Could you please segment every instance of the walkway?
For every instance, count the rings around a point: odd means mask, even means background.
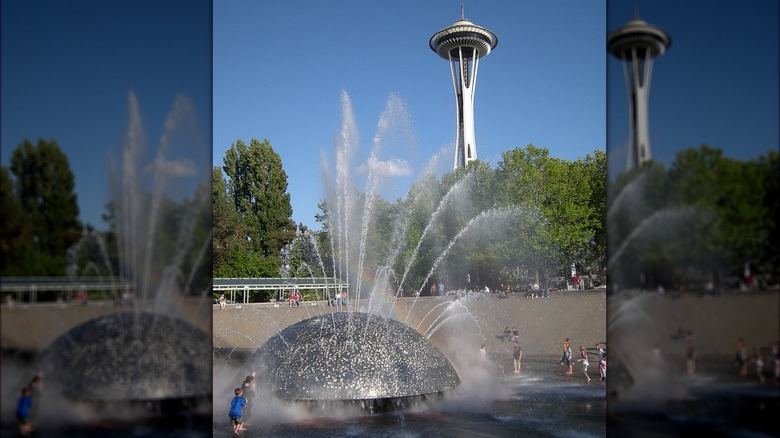
[[[284,292],[296,289],[314,289],[318,298],[324,300],[331,295],[330,291],[339,293],[343,290],[348,290],[349,283],[336,278],[320,277],[297,277],[293,278],[213,278],[213,292],[224,291],[229,292],[229,300],[237,302],[236,295],[241,293],[241,303],[249,303],[252,291],[277,291],[277,302],[285,301]]]

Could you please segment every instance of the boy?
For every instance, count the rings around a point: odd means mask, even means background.
[[[521,348],[518,343],[519,342],[514,342],[513,359],[514,370],[513,373],[518,374],[521,372],[521,362],[523,353]]]
[[[229,413],[230,422],[233,427],[233,432],[237,437],[243,429],[242,426],[242,417],[243,409],[246,404],[246,399],[242,395],[242,388],[236,388],[234,392],[235,396],[231,401],[231,405]]]
[[[23,436],[28,436],[32,430],[32,424],[30,421],[30,412],[33,401],[31,395],[31,391],[29,387],[26,387],[21,390],[22,395],[18,402],[16,414],[19,426],[20,434]]]

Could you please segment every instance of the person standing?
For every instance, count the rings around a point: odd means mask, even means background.
[[[243,429],[243,410],[246,405],[246,400],[243,396],[241,388],[236,388],[234,392],[235,395],[231,402],[229,413],[230,423],[233,428],[234,435],[238,436]]]
[[[693,375],[695,372],[695,364],[697,353],[693,340],[689,338],[687,341],[686,358],[686,371],[688,375]]]
[[[32,425],[30,417],[33,403],[31,392],[29,387],[24,387],[21,391],[21,396],[17,405],[16,415],[19,428],[20,436],[29,436],[32,431]]]
[[[752,357],[755,367],[758,379],[761,384],[765,383],[765,378],[763,374],[763,370],[764,364],[762,356],[759,348],[754,346],[753,349],[753,353]]]
[[[222,293],[221,295],[220,293],[219,302],[220,310],[223,311],[225,310],[226,306],[226,299],[224,293]]]
[[[778,347],[778,342],[774,341],[771,345],[771,356],[773,371],[773,376],[775,380],[775,383],[780,383],[780,350]]]
[[[479,358],[480,366],[484,369],[486,369],[488,360],[487,357],[487,349],[486,344],[482,344],[481,348],[479,351]]]
[[[256,386],[255,388],[254,376],[257,374],[253,371],[251,375],[246,376],[245,380],[242,384],[241,388],[244,399],[245,398],[246,402],[242,417],[242,421],[243,427],[250,421],[251,417],[252,409],[254,404],[255,392]]]
[[[595,346],[596,347],[598,356],[600,377],[602,381],[606,381],[606,372],[605,353],[603,349],[600,344],[601,343],[596,343]],[[602,367],[602,363],[605,365]]]
[[[599,362],[599,368],[601,376],[601,381],[606,381],[607,361],[607,356],[605,352]]]
[[[564,344],[564,353],[565,361],[567,366],[567,370],[566,375],[573,375],[573,361],[571,345],[570,346],[569,338],[566,338],[566,342]]]
[[[520,374],[521,370],[521,362],[523,353],[521,348],[516,340],[514,343],[513,356],[513,364],[514,368],[513,373],[516,374]]]
[[[566,361],[566,355],[567,345],[569,341],[569,338],[566,338],[566,339],[563,343],[561,360],[560,361],[560,365],[564,365]]]
[[[37,418],[40,411],[40,407],[43,390],[43,384],[44,386],[43,378],[44,374],[41,370],[34,375],[29,383],[28,387],[30,391],[30,396],[32,400],[32,405],[30,409],[30,420],[34,422]]]
[[[580,345],[579,349],[580,353],[580,359],[578,359],[578,362],[580,362],[586,381],[586,383],[590,382],[590,378],[587,372],[588,371],[589,361],[588,363],[587,353],[584,347]]]
[[[736,343],[736,352],[735,361],[739,368],[739,375],[744,377],[747,373],[747,348],[743,338],[741,336]]]

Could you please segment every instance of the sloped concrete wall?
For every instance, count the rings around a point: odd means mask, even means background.
[[[116,306],[109,302],[92,302],[85,306],[72,303],[68,304],[58,304],[50,303],[30,305],[18,304],[11,306],[4,305],[0,310],[0,346],[5,350],[21,350],[34,353],[43,350],[57,338],[74,327],[95,318],[105,315],[125,311],[131,311],[130,307],[122,307]],[[180,299],[181,317],[207,333],[211,333],[212,329],[211,311],[212,307],[210,299]]]
[[[398,299],[392,306],[385,302],[386,314],[403,322],[427,336],[441,349],[446,342],[456,342],[466,349],[479,349],[483,342],[496,354],[511,350],[510,344],[499,338],[505,327],[517,326],[520,336],[520,342],[526,354],[539,355],[558,355],[563,341],[568,336],[574,344],[589,346],[606,340],[606,295],[601,292],[580,292],[529,300],[515,295],[500,300],[497,296],[479,296],[458,300],[453,297],[429,297]],[[267,304],[229,305],[225,312],[216,307],[214,313],[214,347],[218,349],[256,349],[283,328],[307,318],[341,310],[321,303],[304,303],[303,307],[291,308],[286,304],[275,306]]]
[[[518,295],[503,299],[492,296],[456,300],[452,297],[404,299],[382,304],[388,315],[405,323],[429,337],[439,347],[448,342],[457,342],[465,349],[478,348],[483,342],[497,355],[509,350],[510,345],[498,338],[506,326],[516,326],[520,334],[520,343],[527,355],[559,355],[563,339],[569,337],[575,349],[579,346],[592,347],[595,342],[609,341],[607,333],[608,319],[620,316],[621,309],[614,306],[618,300],[608,298],[604,293],[591,291],[554,295],[548,298],[528,299]],[[779,338],[780,304],[778,291],[769,292],[737,293],[715,297],[686,296],[679,298],[655,294],[641,301],[642,316],[653,320],[661,342],[675,342],[672,338],[678,329],[691,330],[701,355],[733,355],[736,338],[743,337],[748,345],[765,346]],[[298,308],[289,308],[286,303],[275,307],[271,304],[229,305],[225,312],[203,300],[184,300],[182,307],[185,318],[207,332],[213,332],[214,349],[255,349],[284,328],[301,320],[339,310],[321,303],[309,302]],[[1,307],[0,314],[2,348],[38,351],[49,345],[54,339],[77,325],[95,317],[121,310],[111,305],[66,306],[40,304],[32,306]]]

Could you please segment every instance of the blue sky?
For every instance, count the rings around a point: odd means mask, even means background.
[[[405,102],[417,139],[413,148],[386,152],[385,161],[397,156],[413,164],[412,175],[397,179],[384,196],[402,196],[428,158],[445,149],[441,173],[450,169],[454,137],[454,100],[448,65],[428,48],[430,35],[460,18],[460,0],[370,2],[350,0],[331,3],[311,0],[210,2],[98,1],[2,1],[0,56],[0,132],[2,164],[7,167],[12,150],[24,139],[55,138],[71,160],[83,221],[100,227],[108,190],[108,150],[117,152],[128,126],[128,92],[133,91],[138,99],[150,154],[157,148],[164,121],[179,93],[192,100],[204,137],[213,139],[212,157],[208,159],[208,145],[190,151],[198,166],[221,165],[225,150],[238,139],[267,138],[282,157],[293,205],[293,219],[315,228],[316,203],[323,197],[321,150],[332,160],[333,139],[341,124],[341,91],[349,93],[361,137],[362,163],[368,155],[379,118],[392,92]],[[705,143],[723,149],[728,156],[747,160],[778,146],[778,4],[777,0],[601,1],[465,1],[465,17],[494,31],[499,38],[498,48],[480,63],[475,106],[478,156],[495,167],[503,151],[530,143],[549,149],[552,156],[573,160],[599,149],[610,151],[610,172],[624,170],[628,131],[626,93],[621,64],[606,52],[606,33],[630,20],[638,3],[640,17],[672,34],[673,43],[668,52],[655,61],[650,97],[650,137],[654,159],[669,164],[677,151]]]
[[[654,60],[649,101],[649,134],[653,160],[669,165],[678,151],[705,144],[722,149],[726,156],[742,160],[755,158],[771,149],[778,150],[778,105],[778,57],[780,52],[778,27],[779,13],[777,0],[753,0],[749,1],[719,0],[678,1],[670,0],[638,1],[639,18],[662,29],[672,36],[672,44],[668,51]],[[610,54],[608,61],[608,150],[611,175],[625,171],[626,165],[625,149],[628,138],[628,108],[626,88],[621,63]],[[634,1],[608,1],[608,18],[609,31],[622,26],[634,17]]]
[[[147,0],[115,1],[4,1],[2,5],[2,76],[0,126],[2,145],[2,166],[9,166],[12,150],[24,140],[55,139],[68,157],[75,179],[82,221],[105,229],[100,217],[109,198],[108,150],[117,158],[123,135],[128,131],[128,93],[133,90],[138,100],[147,140],[147,162],[158,147],[165,120],[179,94],[189,99],[196,113],[202,144],[192,145],[186,153],[197,166],[200,175],[210,175],[211,100],[211,77],[212,5],[210,1],[162,2]]]
[[[389,200],[405,196],[411,182],[417,178],[430,157],[446,147],[441,172],[452,170],[455,135],[455,101],[448,63],[430,49],[427,42],[434,33],[460,19],[461,0],[375,2],[351,0],[335,2],[307,1],[235,1],[214,3],[214,68],[213,163],[221,167],[226,150],[238,139],[267,139],[279,154],[288,177],[294,220],[316,230],[317,203],[323,198],[321,150],[333,164],[334,136],[340,129],[342,121],[340,94],[345,90],[350,97],[361,140],[354,176],[358,179],[357,167],[368,158],[379,118],[392,92],[404,101],[418,142],[414,147],[384,151],[379,160],[403,159],[411,166],[411,175],[391,181],[381,194]],[[479,63],[475,102],[476,141],[479,158],[495,167],[504,151],[531,143],[549,149],[551,156],[572,160],[606,148],[605,42],[606,16],[603,2],[561,1],[495,1],[465,2],[465,18],[498,34],[497,48]]]

